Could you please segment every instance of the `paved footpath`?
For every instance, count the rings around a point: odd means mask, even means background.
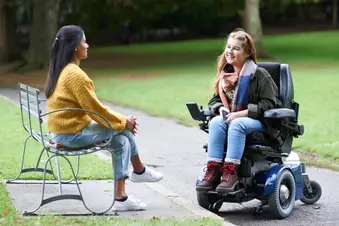
[[[195,185],[196,176],[206,159],[206,154],[201,147],[206,143],[208,135],[196,128],[191,128],[183,126],[171,120],[158,117],[151,116],[139,111],[115,106],[108,104],[115,111],[128,115],[133,115],[137,117],[140,125],[137,141],[139,145],[141,158],[145,164],[156,168],[164,174],[164,179],[157,183],[142,184],[150,192],[154,192],[165,197],[177,206],[186,210],[194,215],[205,216],[215,216],[199,207],[196,200]],[[339,220],[339,193],[337,192],[339,185],[339,173],[324,169],[308,168],[310,178],[316,180],[322,185],[323,195],[316,205],[305,205],[298,201],[292,216],[284,220],[276,220],[271,218],[269,212],[265,208],[262,216],[258,219],[252,214],[253,208],[258,202],[254,200],[248,203],[241,205],[224,203],[220,213],[218,215],[224,219],[226,224],[231,223],[237,225],[274,225],[278,226],[289,225],[336,225]],[[0,94],[6,96],[15,101],[17,97],[16,91],[11,89],[0,89]],[[127,185],[130,191],[132,186],[142,186],[131,183]],[[149,205],[153,212],[152,199],[148,199]]]

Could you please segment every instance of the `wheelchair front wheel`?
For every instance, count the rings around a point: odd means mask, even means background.
[[[215,205],[216,203],[219,199],[217,194],[213,194],[206,192],[197,192],[197,200],[199,205],[204,208],[213,212],[218,212],[221,207],[221,205]]]
[[[306,204],[313,204],[317,202],[320,198],[322,194],[322,189],[319,183],[315,181],[311,180],[310,183],[311,183],[312,193],[310,193],[306,187],[304,187],[303,192],[303,197],[299,200],[302,202]]]

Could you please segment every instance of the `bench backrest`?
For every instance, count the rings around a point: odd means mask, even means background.
[[[42,126],[43,120],[41,116],[42,112],[41,107],[41,101],[39,98],[39,94],[41,92],[37,89],[32,87],[25,84],[19,83],[18,85],[20,106],[21,112],[22,124],[24,128],[35,140],[39,142],[45,146],[43,136],[43,130]]]

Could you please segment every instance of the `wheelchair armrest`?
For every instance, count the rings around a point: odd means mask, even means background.
[[[215,115],[215,113],[214,115],[210,109],[206,109],[202,110],[202,112],[203,116],[207,118],[208,117],[214,117]]]
[[[300,136],[304,134],[304,126],[299,124],[295,122],[287,121],[289,122],[286,121],[282,122],[282,126],[286,128],[290,131],[291,131],[293,136],[296,137]]]
[[[303,135],[304,131],[304,126],[298,124],[296,118],[297,116],[295,110],[287,108],[278,108],[276,109],[271,109],[264,112],[264,118],[267,119],[278,119],[281,123],[280,125],[286,129],[295,137],[297,137]]]
[[[295,118],[296,116],[295,111],[291,109],[285,108],[277,108],[275,109],[271,109],[264,112],[264,118],[275,119],[291,118]]]

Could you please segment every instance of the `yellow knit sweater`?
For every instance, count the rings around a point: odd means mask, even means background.
[[[94,93],[94,86],[93,82],[81,68],[75,64],[69,63],[62,71],[58,79],[56,87],[51,96],[48,98],[47,103],[48,111],[64,108],[80,108],[93,111],[104,116],[115,130],[122,131],[126,125],[126,117],[109,109],[109,108],[102,105]],[[93,120],[107,128],[108,128],[107,124],[98,116],[81,111],[60,111],[62,112],[53,113],[48,116],[48,131],[58,134],[74,134],[79,132]]]

